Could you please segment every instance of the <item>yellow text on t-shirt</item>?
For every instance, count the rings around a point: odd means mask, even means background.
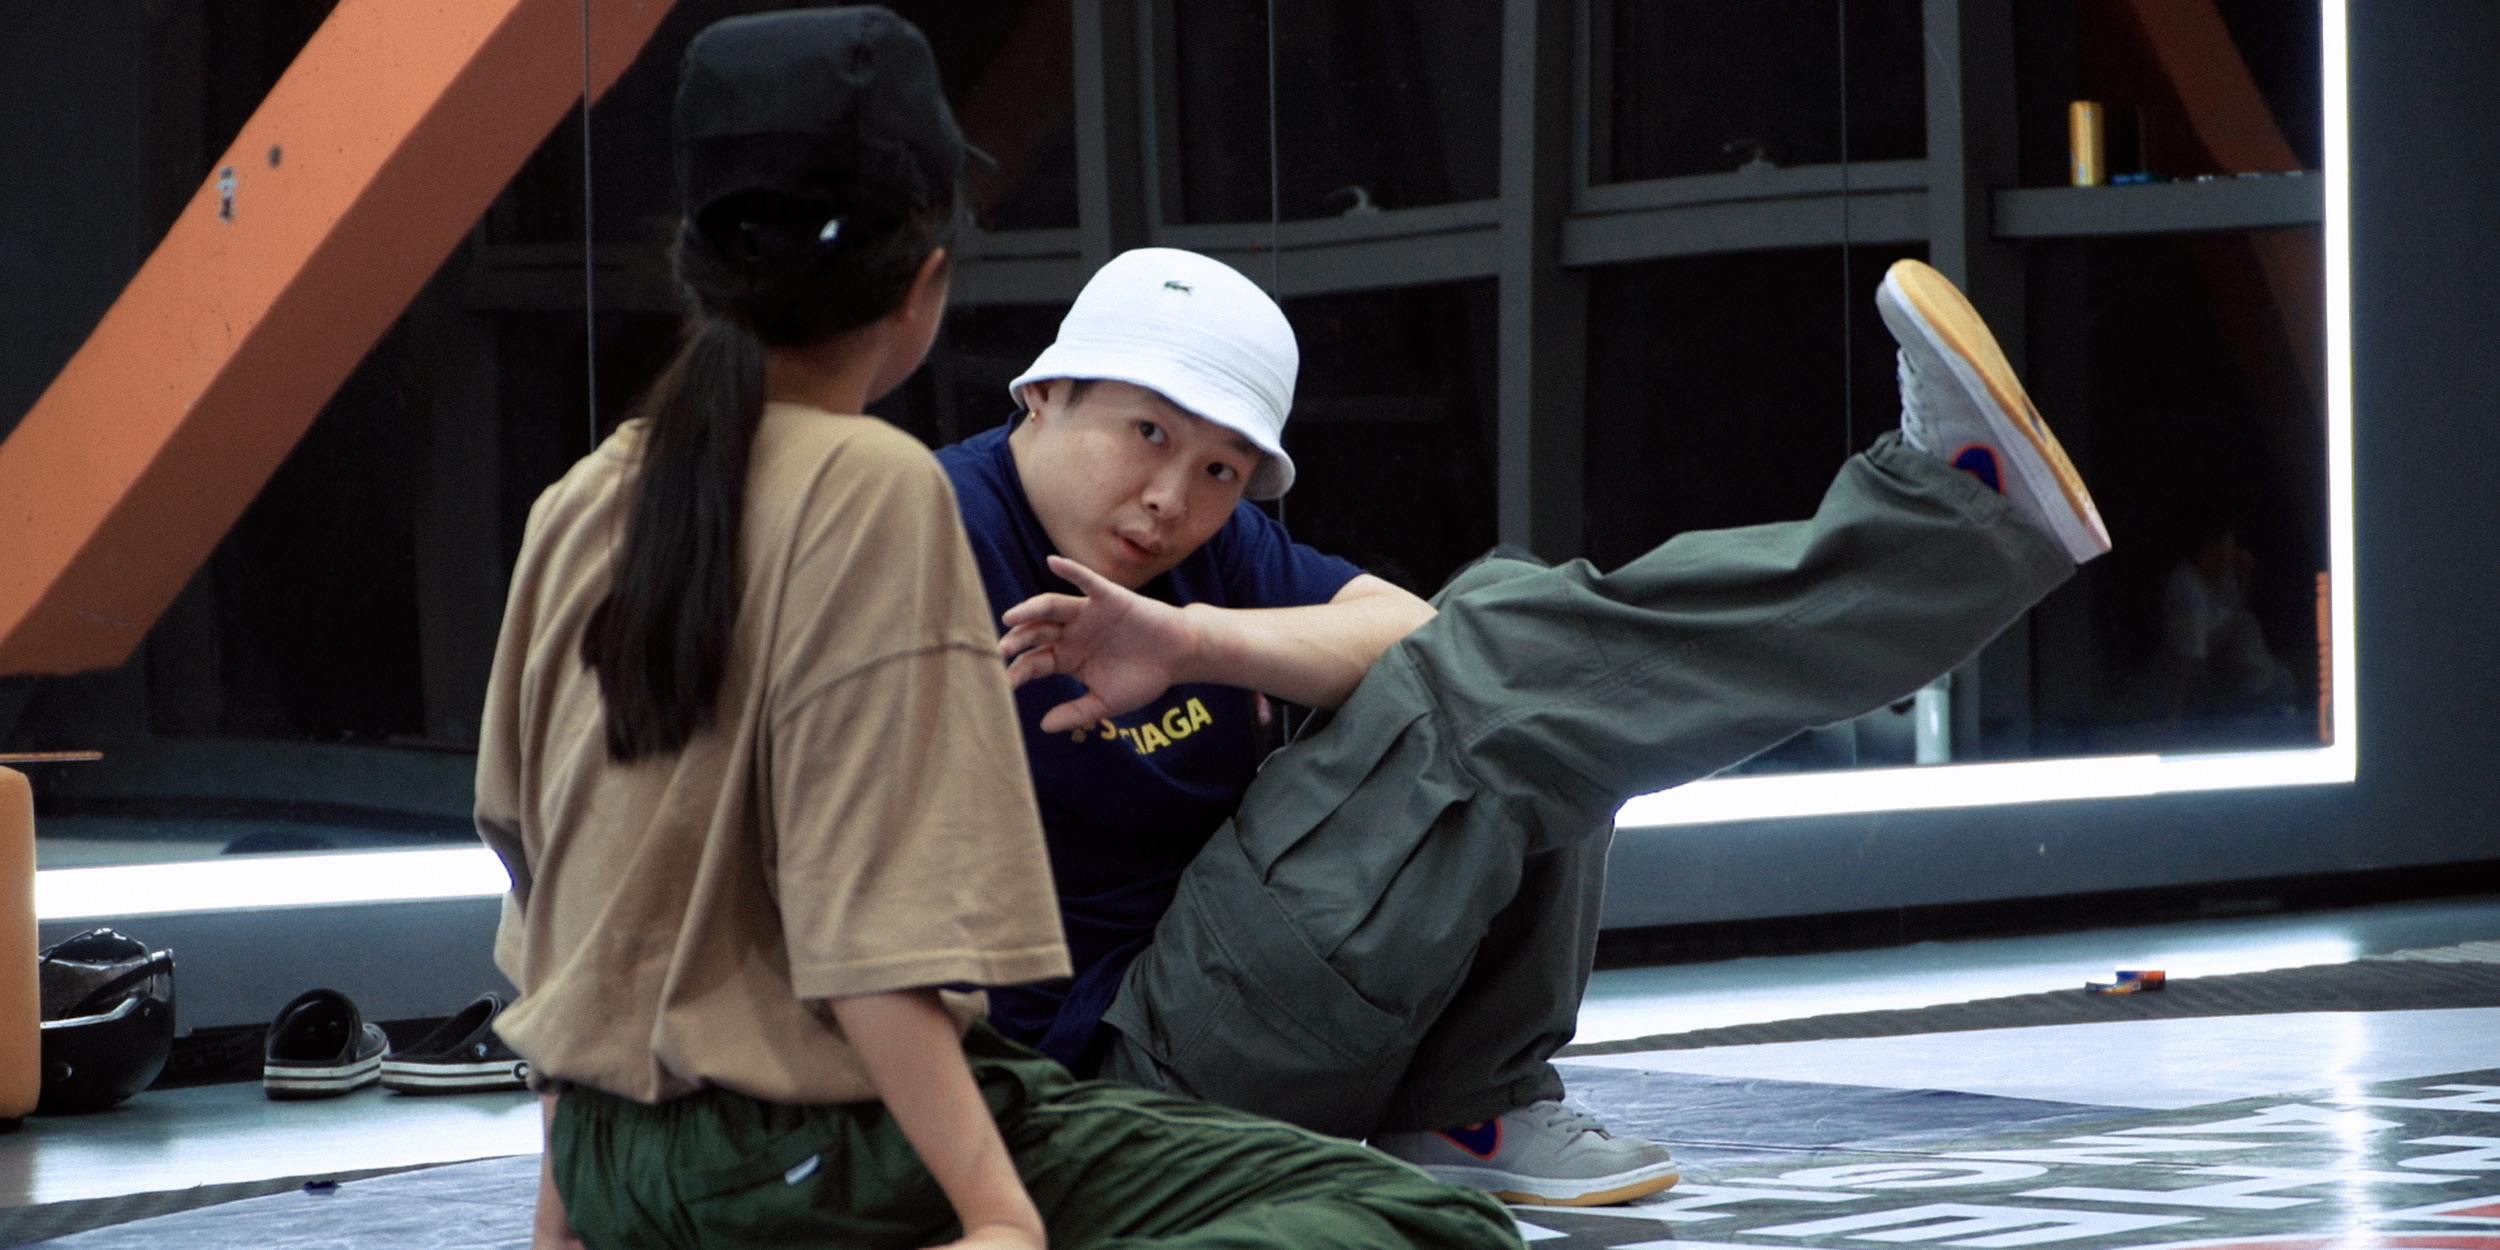
[[[1089,729],[1081,728],[1071,734],[1072,741],[1083,743],[1091,732],[1105,742],[1116,738],[1125,742],[1139,755],[1150,755],[1212,723],[1214,718],[1199,698],[1192,697],[1183,704],[1168,708],[1158,719],[1150,719],[1136,727],[1121,727],[1106,719]]]

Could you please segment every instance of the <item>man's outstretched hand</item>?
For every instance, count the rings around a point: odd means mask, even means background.
[[[1205,641],[1182,609],[1141,596],[1060,555],[1047,558],[1051,570],[1077,587],[1081,595],[1039,594],[1013,607],[1001,619],[1010,628],[1000,641],[1000,652],[1010,660],[1008,675],[1012,687],[1055,673],[1072,676],[1087,689],[1084,695],[1049,709],[1040,722],[1042,732],[1066,732],[1142,707],[1179,682],[1191,680]]]

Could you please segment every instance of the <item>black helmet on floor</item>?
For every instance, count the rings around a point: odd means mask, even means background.
[[[174,957],[171,951],[150,951],[145,944],[106,927],[81,933],[42,952],[39,962],[42,1076],[38,1113],[56,1113],[98,1110],[117,1104],[149,1085],[165,1066],[175,1033]]]

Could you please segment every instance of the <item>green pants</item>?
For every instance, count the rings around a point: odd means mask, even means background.
[[[1608,574],[1579,561],[1553,568],[1493,558],[1461,572],[1436,599],[1440,616],[1387,651],[1331,722],[1269,758],[1238,809],[1186,870],[1174,902],[1104,1018],[1114,1028],[1102,1074],[1353,1137],[1467,1124],[1563,1091],[1549,1057],[1570,1039],[1593,953],[1612,816],[1625,799],[1706,776],[1809,728],[1837,722],[1900,699],[1961,663],[2073,572],[2061,549],[1975,480],[1887,436],[1845,465],[1811,520],[1681,535]]]
[[[1047,1225],[1053,1250],[1456,1247],[1521,1247],[1515,1226],[1497,1201],[1432,1180],[1413,1168],[1361,1147],[1242,1113],[1113,1082],[1077,1082],[1055,1064],[977,1024],[965,1040],[966,1054],[1021,1175]],[[550,1136],[553,1173],[574,1227],[591,1250],[922,1247],[950,1240],[961,1234],[943,1193],[880,1103],[789,1107],[715,1089],[652,1106],[578,1086],[562,1095]]]

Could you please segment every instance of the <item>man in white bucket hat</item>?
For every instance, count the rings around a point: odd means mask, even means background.
[[[1902,261],[1877,301],[1902,348],[1903,429],[1847,463],[1812,520],[1680,537],[1610,573],[1498,551],[1458,572],[1430,603],[1290,539],[1252,500],[1282,496],[1295,474],[1282,440],[1299,356],[1282,310],[1239,272],[1191,252],[1144,248],[1118,256],[1087,283],[1050,347],[1010,387],[1024,410],[1017,422],[941,450],[994,608],[998,610],[1076,977],[991,991],[996,1025],[1077,1070],[1194,1095],[1371,1143],[1438,1176],[1531,1204],[1600,1205],[1656,1193],[1677,1180],[1663,1146],[1616,1136],[1567,1106],[1550,1057],[1570,1039],[1593,952],[1611,816],[1624,799],[1715,772],[1791,735],[1893,702],[1957,665],[2108,544],[2088,496],[1969,304],[1932,268]],[[1256,748],[1256,691],[1322,710],[1321,721],[1263,762]]]

